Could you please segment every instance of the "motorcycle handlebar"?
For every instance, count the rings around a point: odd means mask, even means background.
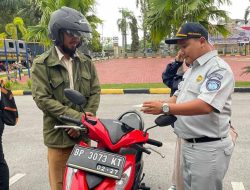
[[[147,143],[155,146],[160,147],[163,145],[162,142],[152,139],[148,139]]]
[[[78,130],[82,130],[84,129],[78,126],[74,126],[64,125],[57,125],[53,127],[56,129],[73,129]]]
[[[61,115],[60,114],[59,118],[65,121],[76,124],[77,125],[81,125],[82,124],[81,120],[74,119],[67,116]]]
[[[138,144],[134,144],[133,146],[132,144],[132,147],[142,152],[144,152],[148,154],[151,154],[151,151],[148,150],[142,146]]]

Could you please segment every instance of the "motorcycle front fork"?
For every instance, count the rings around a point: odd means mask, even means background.
[[[137,165],[136,170],[137,171],[138,171],[137,175],[134,182],[133,190],[150,190],[150,187],[147,187],[144,182],[143,184],[142,182],[145,176],[145,173],[142,173],[143,167],[143,161]]]

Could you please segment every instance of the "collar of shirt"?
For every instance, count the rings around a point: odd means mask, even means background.
[[[196,59],[193,63],[192,66],[199,65],[203,65],[207,62],[212,58],[218,55],[218,54],[217,50],[212,50],[214,51],[210,51]]]
[[[62,61],[64,60],[62,59],[66,59],[64,55],[61,51],[56,45],[55,47],[59,60]],[[71,57],[69,61],[72,61],[72,59]]]

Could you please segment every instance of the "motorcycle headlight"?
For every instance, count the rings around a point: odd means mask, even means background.
[[[68,167],[67,170],[66,178],[65,181],[66,179],[65,183],[64,188],[65,186],[65,190],[70,190],[71,188],[71,186],[74,174],[77,172],[77,169],[75,169]]]
[[[127,168],[122,175],[121,179],[116,181],[116,185],[115,190],[121,190],[125,189],[126,186],[129,180],[130,175],[131,175],[132,168],[131,166]]]

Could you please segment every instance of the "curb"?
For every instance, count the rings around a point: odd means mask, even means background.
[[[250,87],[235,87],[234,90],[234,92],[239,92],[243,93],[246,92],[244,93],[250,92]]]
[[[168,88],[151,88],[147,89],[101,89],[101,94],[170,94],[170,89]],[[26,95],[30,95],[32,94],[31,91],[15,90],[13,90],[13,95],[17,96]],[[247,93],[249,93],[250,91],[250,87],[235,87],[234,92]]]

